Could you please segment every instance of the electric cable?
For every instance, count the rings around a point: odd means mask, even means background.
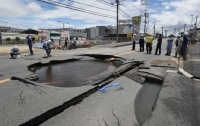
[[[51,1],[55,3],[48,2],[43,0],[39,0],[37,1],[44,2],[45,3],[54,5],[66,8],[78,11],[91,14],[98,16],[100,16],[110,18],[116,19],[116,17],[109,15],[105,15],[107,14],[100,13],[93,11],[88,10],[76,7],[70,6],[66,4],[60,3],[55,1],[49,0],[47,1]]]

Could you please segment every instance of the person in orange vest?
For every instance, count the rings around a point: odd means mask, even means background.
[[[152,49],[152,45],[153,37],[152,38],[151,34],[148,34],[146,38],[146,48],[147,54],[151,54]]]

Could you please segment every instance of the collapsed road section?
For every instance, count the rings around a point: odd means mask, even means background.
[[[10,90],[15,93],[6,97],[11,100],[6,102],[1,102],[4,108],[1,112],[6,113],[4,118],[0,118],[3,125],[38,125],[55,116],[71,106],[81,102],[85,98],[97,91],[108,84],[115,82],[116,78],[122,77],[123,79],[118,85],[125,83],[127,89],[132,82],[134,86],[128,90],[135,90],[134,95],[136,95],[139,90],[142,86],[141,84],[145,84],[146,77],[140,75],[139,67],[144,64],[143,61],[137,61],[114,56],[110,55],[96,55],[86,54],[82,57],[78,56],[78,58],[74,57],[70,59],[62,60],[55,60],[43,63],[40,62],[29,65],[28,69],[34,72],[25,78],[16,77],[12,77],[11,81],[5,83],[5,87],[0,89],[3,93],[3,89],[10,87]],[[89,66],[94,65],[94,69],[99,66],[94,64],[98,62],[101,66],[99,72],[94,71],[85,77],[80,82],[86,82],[82,85],[70,86],[61,86],[52,87],[59,84],[44,84],[33,81],[38,79],[41,77],[35,72],[43,67],[49,68],[49,64],[53,68],[55,64],[57,68],[61,66],[57,64],[62,64],[69,63],[73,64],[79,62],[85,64],[78,69],[80,69],[85,66],[89,61]],[[126,84],[127,79],[122,76],[127,76],[131,81]],[[135,97],[132,97],[132,103],[134,106]],[[138,84],[137,81],[138,76],[141,79]],[[96,81],[87,82],[89,81],[86,81],[92,79]],[[46,72],[53,72],[51,67],[50,71],[44,71]],[[125,87],[120,87],[119,90],[121,90]],[[136,69],[136,73],[132,71]],[[70,84],[74,84],[76,80]],[[84,69],[88,71],[90,69]],[[138,88],[134,88],[135,85]],[[8,104],[11,106],[6,106]],[[5,118],[10,117],[10,119]],[[70,71],[73,72],[73,69]],[[54,80],[51,82],[55,82]],[[150,95],[151,93],[147,94]],[[70,66],[67,67],[70,68]],[[109,68],[112,67],[112,69]],[[50,82],[50,80],[47,81]]]

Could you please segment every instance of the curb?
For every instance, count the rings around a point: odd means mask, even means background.
[[[177,62],[178,66],[177,70],[178,68],[177,73],[182,74],[189,78],[194,79],[194,76],[185,71],[183,68],[184,64],[183,66],[183,57],[182,59],[179,55],[179,58],[171,58],[171,60],[175,60],[175,62]],[[190,57],[189,55],[188,57]]]

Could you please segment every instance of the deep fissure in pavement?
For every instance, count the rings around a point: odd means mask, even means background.
[[[109,64],[109,61],[111,60],[107,60],[105,59],[109,59],[113,57],[105,57],[101,56],[96,59],[102,59],[96,61],[101,63],[99,64],[104,64],[104,65],[100,67],[100,73],[102,73],[106,71],[107,70],[111,70],[107,68],[110,66],[115,67],[113,64],[117,65],[113,72],[111,72],[109,77],[105,78],[104,81],[101,77],[101,82],[95,84],[98,86],[95,86],[91,89],[70,100],[63,103],[63,104],[51,109],[36,117],[35,117],[28,121],[20,125],[28,126],[27,125],[31,126],[38,125],[44,122],[50,118],[60,113],[69,107],[76,104],[81,102],[82,100],[83,99],[94,93],[100,88],[108,84],[112,81],[118,77],[122,75],[128,71],[137,67],[144,63],[143,62],[137,61],[133,61],[127,60],[131,62],[127,63],[125,63],[125,59],[122,58],[120,59],[115,58],[115,61],[111,61],[111,64]],[[58,65],[57,67],[61,67],[59,65],[62,65],[59,63],[70,63],[71,65],[75,62],[83,62],[79,59],[69,59],[71,60],[55,61],[51,61],[48,63],[43,64],[41,63],[31,64],[33,65],[28,66],[29,70],[37,72],[37,67],[40,66],[47,67],[46,70],[48,69],[49,65]],[[25,79],[13,78],[14,79],[19,80],[23,82],[24,80]],[[93,69],[97,69],[95,68],[99,66],[98,65],[94,64]],[[84,67],[80,65],[79,69]],[[92,71],[95,72],[89,75],[93,75],[96,71]],[[84,63],[83,64],[87,63],[83,60]],[[67,68],[71,68],[69,65]],[[28,81],[24,83],[29,83],[29,81]],[[104,60],[105,60],[107,61],[101,61]],[[91,66],[90,64],[89,68]],[[125,64],[122,63],[124,62]],[[76,66],[78,65],[73,65]]]
[[[142,125],[145,121],[149,117],[155,106],[155,104],[161,88],[162,87],[162,83],[157,83],[153,82],[145,81],[142,88],[141,89],[137,95],[135,102],[135,108],[136,116],[138,123],[139,126],[143,126]]]

